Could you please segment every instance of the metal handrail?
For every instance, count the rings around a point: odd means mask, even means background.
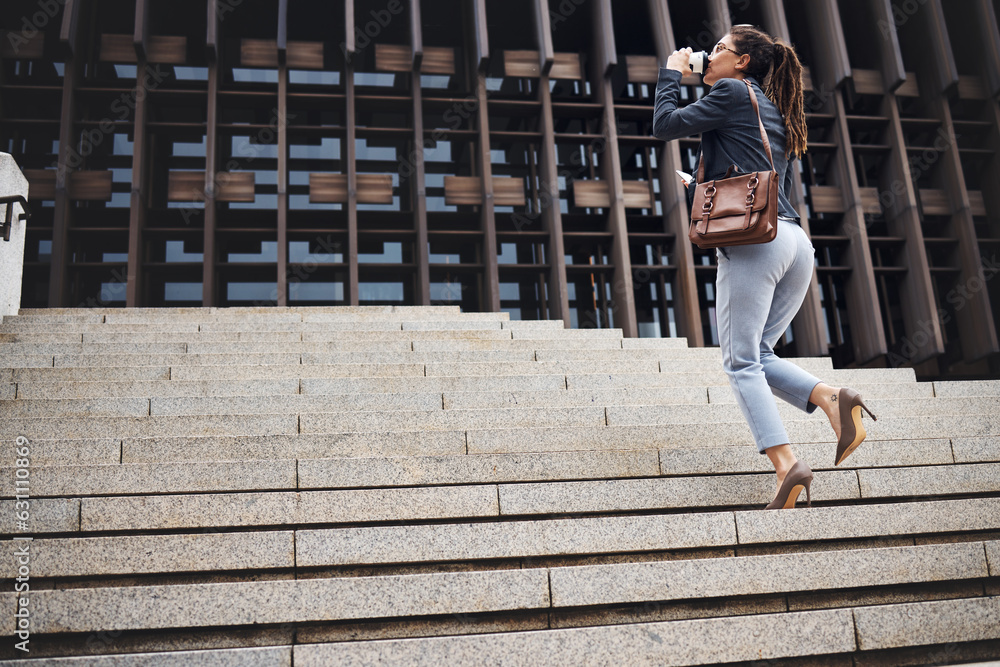
[[[31,217],[31,213],[26,198],[21,195],[14,195],[12,196],[0,197],[0,204],[7,204],[5,217],[2,228],[3,232],[3,240],[9,243],[12,227],[12,215],[14,203],[21,203],[22,211],[18,219],[24,221]]]

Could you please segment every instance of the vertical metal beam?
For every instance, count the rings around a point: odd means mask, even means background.
[[[60,29],[60,41],[65,49],[71,54],[77,54],[77,43],[80,36],[79,31],[81,6],[84,0],[66,0],[63,13],[63,19]]]
[[[822,85],[821,89],[832,91],[840,87],[844,80],[851,76],[851,68],[841,23],[837,0],[806,0],[807,16],[809,27],[809,37],[814,43],[814,54],[817,59],[815,77]]]
[[[791,43],[790,31],[788,30],[786,14],[781,0],[761,0],[760,7],[764,18],[763,21],[765,30],[774,37],[780,38],[789,43]]]
[[[701,319],[697,280],[693,257],[693,248],[687,237],[690,220],[690,212],[683,187],[673,173],[682,166],[678,141],[674,140],[664,144],[658,155],[661,203],[664,216],[664,231],[674,233],[674,262],[676,266],[673,284],[673,297],[678,336],[688,338],[689,345],[700,347],[705,345]],[[672,26],[665,0],[648,0],[649,13],[656,50],[658,63],[662,67],[675,48]]]
[[[725,0],[707,0],[706,4],[708,9],[709,17],[709,24],[707,27],[712,34],[712,39],[717,40],[724,36],[731,28],[731,17],[728,5],[730,4]],[[711,48],[710,44],[707,48]]]
[[[921,86],[921,91],[924,96],[933,93],[951,94],[958,84],[959,76],[948,33],[943,10],[939,0],[927,0],[925,4],[915,14],[913,20],[918,21],[918,25],[921,29],[920,50],[923,68],[926,72],[924,80],[929,81],[930,89],[925,85]]]
[[[473,56],[474,60],[473,64],[475,69],[479,71],[486,71],[489,64],[489,49],[485,0],[471,0],[473,19],[473,41],[474,49]]]
[[[481,226],[483,238],[484,291],[482,305],[484,311],[499,312],[500,308],[498,262],[494,199],[492,179],[492,172],[485,72],[476,72],[475,86],[476,104],[476,123],[479,131],[478,148],[476,152],[477,165],[482,187],[482,204],[480,208]]]
[[[617,65],[617,56],[615,38],[613,28],[613,18],[610,0],[595,0],[594,8],[595,16],[595,26],[608,26],[595,35],[595,45],[598,67],[598,74],[602,77],[608,76]]]
[[[891,152],[880,186],[880,201],[888,202],[884,212],[891,234],[904,237],[903,262],[907,269],[899,282],[901,302],[905,330],[915,353],[906,360],[914,365],[945,352],[944,340],[939,320],[918,205],[918,194],[912,181],[898,106],[894,95],[888,93],[882,103],[883,114],[890,118],[887,137]]]
[[[423,46],[420,5],[420,0],[410,0],[410,19],[411,39],[412,61],[412,68],[415,73],[420,71],[423,53]]]
[[[792,325],[795,338],[796,352],[799,356],[824,356],[829,355],[817,274],[814,270],[810,285]],[[761,7],[764,17],[764,27],[770,35],[792,44],[784,6],[781,0],[763,0]],[[801,227],[811,236],[811,231],[806,207],[802,197],[802,180],[795,162],[789,164],[788,168],[792,170],[792,191],[784,193],[789,201],[799,214]]]
[[[984,83],[990,95],[995,98],[1000,96],[1000,32],[994,7],[990,0],[973,0],[973,7],[975,22],[979,31],[981,46],[981,61]]]
[[[344,81],[346,112],[346,145],[343,153],[346,167],[348,195],[346,204],[347,234],[348,238],[346,258],[348,263],[347,280],[345,295],[349,305],[358,305],[359,301],[358,234],[357,209],[356,131],[356,106],[354,76],[355,64],[353,57],[353,46],[348,50],[351,55],[345,65],[345,77]],[[346,25],[349,43],[353,43],[353,0],[347,0],[346,5],[347,9],[346,14],[349,21]]]
[[[278,0],[278,6],[277,29],[276,41],[279,67],[285,66],[286,62],[288,38],[287,40],[287,33],[288,0]]]
[[[131,184],[126,299],[126,307],[145,306],[144,283],[145,272],[144,265],[145,258],[144,233],[148,209],[149,177],[149,139],[147,135],[148,103],[147,77],[142,76],[148,66],[145,57],[140,57],[137,64],[136,101],[133,131],[132,180]],[[137,14],[137,24],[141,18]]]
[[[346,63],[350,63],[353,59],[356,47],[355,40],[355,23],[354,0],[345,0],[345,40],[343,49]]]
[[[540,74],[548,75],[554,61],[554,49],[551,34],[551,26],[547,0],[533,0],[533,6],[535,19],[536,39],[539,52]]]
[[[842,192],[844,203],[843,229],[849,240],[846,256],[851,273],[846,280],[847,302],[855,363],[864,364],[887,352],[887,347],[880,303],[878,299],[863,207],[857,177],[843,99],[839,94],[834,94],[835,109],[834,130],[834,141],[838,146],[838,157],[834,174]]]
[[[289,207],[288,186],[289,150],[287,126],[288,110],[288,87],[289,75],[287,62],[280,58],[278,66],[278,101],[277,126],[278,155],[277,164],[277,306],[286,306],[288,301],[288,223]],[[287,26],[287,3],[283,0],[279,6],[279,12],[283,12],[283,16],[279,15],[279,44],[281,36],[280,28],[283,23]]]
[[[150,13],[149,0],[136,0],[136,13],[133,40],[138,60],[146,60],[148,56],[149,16]]]
[[[416,267],[415,300],[417,305],[430,305],[430,295],[428,232],[424,146],[424,129],[422,107],[422,97],[419,72],[413,71],[411,75],[411,88],[413,92],[414,149],[410,154],[413,160],[408,178],[413,210],[416,245],[414,253]]]
[[[884,87],[887,92],[893,91],[905,81],[906,75],[897,33],[895,29],[895,21],[889,0],[874,0],[871,4],[871,14],[868,18],[877,26],[881,38],[877,40],[880,56],[880,69],[882,74]]]
[[[215,62],[218,57],[219,28],[217,18],[218,13],[217,0],[207,0],[206,4],[207,14],[206,49],[206,56],[209,63]]]
[[[602,122],[606,148],[600,159],[601,176],[606,183],[610,194],[610,204],[608,214],[608,229],[613,235],[611,252],[614,269],[612,287],[612,309],[615,328],[621,328],[625,337],[638,337],[638,330],[626,218],[617,128],[611,79],[604,63],[598,62],[591,72],[592,82],[598,102],[604,106]],[[599,43],[614,47],[613,32],[609,0],[600,0],[592,5],[593,38]]]
[[[952,202],[951,227],[958,240],[957,253],[961,270],[958,278],[963,306],[955,308],[959,329],[962,333],[963,361],[972,362],[999,351],[998,339],[988,292],[984,287],[986,283],[968,192],[965,181],[950,109],[947,101],[941,97],[935,97],[930,104],[939,118],[949,142],[942,155],[943,180]]]
[[[565,255],[565,249],[559,200],[558,171],[555,142],[551,95],[548,75],[539,78],[539,95],[541,103],[541,114],[540,121],[542,136],[539,152],[539,189],[543,196],[539,197],[543,224],[549,233],[548,261],[550,266],[548,284],[548,319],[562,319],[565,328],[571,328],[571,315],[569,307]]]
[[[218,102],[220,71],[221,65],[219,57],[209,59],[208,70],[206,120],[206,147],[204,220],[203,239],[203,294],[202,305],[207,307],[216,305],[216,264],[215,233],[217,217],[215,177],[216,173],[218,141]],[[208,0],[208,26],[209,54],[218,56],[219,51],[212,48],[219,40],[219,31],[217,5],[218,0]]]
[[[60,40],[68,50],[64,70],[59,136],[59,152],[56,171],[55,200],[53,215],[53,232],[48,303],[49,307],[62,307],[68,305],[69,229],[72,223],[74,205],[68,195],[68,183],[71,173],[69,165],[76,141],[74,129],[76,113],[76,92],[86,56],[77,49],[77,41],[80,30],[80,0],[67,0],[60,30]]]

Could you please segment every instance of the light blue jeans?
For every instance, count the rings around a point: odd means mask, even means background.
[[[717,325],[724,367],[737,402],[750,428],[759,452],[774,446],[789,443],[789,438],[780,417],[772,394],[811,414],[818,406],[809,402],[809,396],[820,380],[797,366],[774,355],[773,348],[800,308],[809,287],[814,267],[814,249],[806,233],[798,224],[779,217],[776,238],[769,243],[717,248],[718,266],[716,288]]]

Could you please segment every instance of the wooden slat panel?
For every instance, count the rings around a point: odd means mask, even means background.
[[[652,190],[652,183],[648,181],[623,181],[624,206],[627,208],[648,208],[650,209],[655,207],[654,198]]]
[[[550,73],[550,78],[556,79],[583,80],[583,71],[580,53],[555,53],[552,67]]]
[[[866,213],[879,214],[883,212],[879,200],[879,196],[878,189],[873,187],[862,187],[858,189],[861,196],[862,207]]]
[[[811,208],[813,213],[841,213],[845,212],[842,193],[840,187],[830,186],[811,186],[809,190],[811,202]]]
[[[422,64],[420,69],[422,73],[430,74],[455,75],[455,52],[453,48],[445,47],[431,47],[425,46]]]
[[[75,171],[71,173],[68,186],[68,195],[71,200],[110,200],[112,193],[112,171]]]
[[[508,50],[504,52],[504,68],[505,76],[518,77],[538,77],[540,74],[539,55],[537,51],[513,50]]]
[[[29,184],[29,199],[33,201],[38,200],[55,200],[56,170],[38,169],[24,169],[23,172]]]
[[[168,201],[175,202],[189,202],[205,200],[205,171],[179,171],[171,170],[168,175]]]
[[[492,178],[494,197],[494,204],[504,206],[524,206],[526,203],[523,178],[505,177],[494,176]]]
[[[973,216],[986,216],[987,214],[983,193],[981,190],[970,190],[968,193],[970,204],[970,208]]]
[[[255,174],[251,172],[219,172],[216,179],[217,187],[217,200],[231,202],[254,202]]]
[[[444,180],[445,196],[445,201],[446,205],[478,205],[482,203],[482,185],[480,177],[471,177],[445,176]]]
[[[855,68],[852,71],[852,77],[854,84],[855,91],[860,94],[875,95],[880,95],[884,94],[883,78],[880,72],[876,70],[861,69]]]
[[[406,72],[412,70],[412,52],[410,47],[406,45],[384,44],[375,44],[375,67],[376,71],[391,72]]]
[[[625,55],[628,82],[639,83],[655,84],[658,80],[659,67],[655,56],[649,56]]]
[[[607,182],[600,180],[573,180],[573,187],[574,205],[578,207],[595,207],[606,208],[610,206],[610,195]]]
[[[319,173],[309,173],[310,203],[343,203],[347,201],[347,174]]]
[[[920,189],[919,192],[923,213],[929,215],[950,215],[952,211],[951,201],[947,191],[940,189]]]
[[[393,204],[392,181],[392,176],[389,174],[371,174],[359,173],[357,176],[357,203],[388,204]]]
[[[919,87],[916,72],[906,72],[906,79],[895,91],[895,95],[903,97],[920,97]]]
[[[347,174],[321,173],[310,173],[310,203],[346,203],[348,199]],[[392,176],[388,174],[357,174],[357,184],[357,203],[393,204],[392,181]]]
[[[184,36],[158,36],[154,35],[149,37],[148,44],[148,62],[155,63],[182,65],[186,63],[187,38]]]
[[[251,67],[271,67],[276,68],[278,65],[277,40],[241,39],[241,52],[240,61],[241,65]]]
[[[976,75],[959,75],[958,90],[959,98],[966,99],[983,100],[987,97],[985,88],[981,77]]]
[[[137,62],[137,58],[132,35],[112,34],[102,34],[99,60],[103,62],[126,63],[133,63]]]
[[[324,44],[321,42],[292,41],[288,43],[286,59],[289,69],[305,69],[322,70],[324,67]]]
[[[0,57],[7,59],[40,59],[44,57],[44,31],[36,31],[33,36],[29,38],[24,35],[21,30],[0,30]]]

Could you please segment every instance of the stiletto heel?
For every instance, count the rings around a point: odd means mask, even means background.
[[[865,405],[860,395],[856,390],[849,388],[842,388],[837,397],[839,404],[841,427],[841,434],[837,444],[837,450],[835,460],[835,466],[843,462],[864,440],[867,434],[862,421],[862,410],[867,413],[874,421],[878,420]]]
[[[808,465],[801,461],[797,461],[795,465],[788,471],[775,498],[765,509],[791,509],[795,507],[798,497],[804,488],[807,494],[807,504],[811,507],[810,485],[814,475]]]

